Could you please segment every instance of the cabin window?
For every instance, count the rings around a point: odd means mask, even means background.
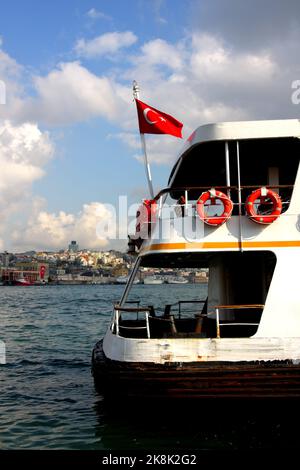
[[[266,186],[272,189],[280,195],[283,206],[283,213],[288,209],[291,199],[294,185],[299,164],[300,148],[300,140],[295,138],[283,138],[279,139],[259,139],[239,142],[241,184],[242,188],[242,202],[244,202],[248,195],[255,189],[259,187]],[[230,158],[231,184],[237,184],[236,147],[233,142],[230,145]]]
[[[277,138],[275,139],[256,139],[239,141],[240,176],[242,205],[253,190],[263,186],[269,187],[280,194],[283,204],[283,213],[288,209],[299,164],[300,142],[299,138]],[[188,198],[192,200],[197,199],[204,190],[213,187],[224,190],[227,184],[225,165],[225,141],[213,141],[199,144],[192,148],[174,170],[173,175],[172,188],[200,188],[188,190]],[[237,141],[229,141],[229,164],[230,170],[229,175],[231,190],[231,197],[234,203],[238,203],[238,197],[237,191],[238,181],[237,156]],[[173,191],[173,198],[178,200],[178,191]],[[238,212],[236,206],[234,212],[235,216]]]

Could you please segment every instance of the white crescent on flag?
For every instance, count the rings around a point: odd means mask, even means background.
[[[149,111],[152,111],[154,113],[159,114],[157,113],[153,110],[152,110],[148,107],[143,110],[143,114],[145,119],[148,123],[148,124],[152,125],[158,122],[159,121],[151,121],[147,115]]]

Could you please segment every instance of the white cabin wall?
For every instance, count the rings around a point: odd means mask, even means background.
[[[299,337],[300,341],[300,315],[299,294],[300,286],[299,282],[300,252],[300,248],[279,249],[276,253],[277,261],[272,280],[258,330],[254,337]]]
[[[294,189],[293,191],[291,200],[290,205],[286,213],[285,212],[286,215],[291,214],[300,214],[300,166],[299,164],[296,177],[294,185]]]
[[[215,307],[218,305],[230,304],[230,295],[228,275],[229,275],[228,270],[221,256],[215,256],[211,262],[209,266],[209,272],[208,295],[208,313],[212,313],[211,317],[215,317]],[[227,311],[222,314],[222,319],[232,320],[233,312]]]

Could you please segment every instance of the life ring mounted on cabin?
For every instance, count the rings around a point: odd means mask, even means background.
[[[276,220],[280,215],[282,211],[282,204],[280,196],[275,192],[265,187],[261,187],[250,194],[246,200],[245,206],[248,217],[255,222],[261,224],[270,224]],[[259,200],[260,204],[263,208],[257,207],[256,201]]]
[[[201,194],[201,195],[197,201],[196,206],[197,212],[201,220],[202,220],[207,224],[211,226],[219,226],[226,222],[230,217],[232,213],[233,207],[233,203],[227,195],[222,192],[213,188],[211,189]],[[210,216],[206,212],[205,208],[205,204],[210,200],[210,205],[216,205],[216,200],[219,200],[223,206],[223,212],[219,215]]]

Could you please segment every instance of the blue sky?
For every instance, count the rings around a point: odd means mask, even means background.
[[[132,80],[136,78],[141,88],[141,99],[182,121],[184,138],[197,126],[211,121],[297,117],[300,111],[290,100],[292,81],[300,78],[298,55],[300,14],[298,2],[290,0],[284,5],[278,0],[255,1],[248,4],[234,0],[106,0],[100,1],[72,0],[12,0],[1,2],[0,29],[0,80],[6,84],[6,105],[0,104],[0,164],[5,170],[0,177],[0,250],[51,249],[65,248],[70,237],[76,239],[85,248],[124,247],[124,242],[117,243],[107,239],[97,240],[94,229],[98,219],[111,217],[104,204],[116,204],[119,195],[126,194],[132,203],[148,196],[143,166],[139,160],[141,154],[136,116],[131,90]],[[157,189],[166,186],[169,172],[183,143],[180,139],[167,136],[146,136],[154,183]]]

